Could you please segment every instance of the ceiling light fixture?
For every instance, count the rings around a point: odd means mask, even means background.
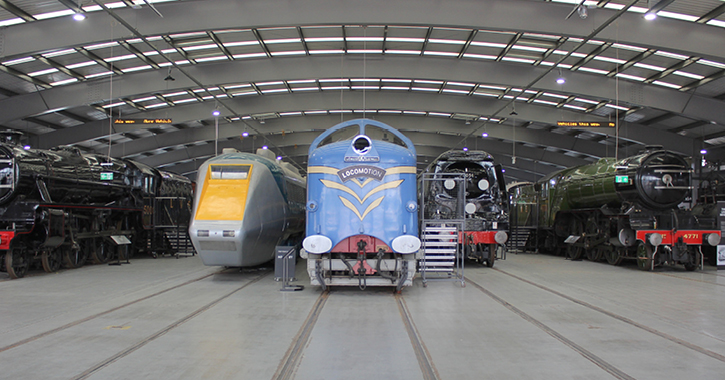
[[[482,137],[488,137],[488,133],[484,132],[483,134],[482,132]]]
[[[171,74],[171,66],[168,70],[167,75],[164,79],[164,81],[175,81],[175,79]]]
[[[587,6],[585,5],[584,4],[586,0],[582,0],[577,4],[575,4],[575,6],[572,10],[566,17],[567,21],[575,12],[577,12],[581,19],[586,19],[588,15]]]
[[[558,70],[559,74],[556,80],[556,83],[561,85],[565,83],[566,82],[566,78],[563,75],[561,69]]]
[[[577,9],[577,12],[581,19],[586,19],[588,15],[587,7],[586,6],[582,4],[583,5],[579,5]]]
[[[85,15],[83,10],[80,5],[76,4],[71,4],[76,6],[74,7],[70,7],[71,9],[76,8],[77,10],[72,16],[74,20],[78,21],[82,21],[86,19],[86,15]]]
[[[656,19],[657,17],[657,16],[656,12],[648,12],[643,16],[645,20],[651,21]]]
[[[218,109],[214,109],[212,112],[212,115],[216,117],[218,117],[220,115],[220,111]]]
[[[700,152],[700,154],[704,155],[707,154],[707,150],[705,149],[701,149]]]

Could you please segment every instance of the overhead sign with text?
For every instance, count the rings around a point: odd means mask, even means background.
[[[125,124],[123,125],[132,124],[171,124],[173,119],[167,118],[157,118],[155,119],[115,119],[113,124]]]
[[[584,121],[557,121],[557,126],[567,127],[582,128],[594,128],[601,127],[612,128],[616,127],[616,122],[606,122]]]

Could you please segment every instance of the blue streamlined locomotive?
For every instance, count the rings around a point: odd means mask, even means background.
[[[309,149],[306,237],[303,242],[302,257],[307,259],[311,284],[320,286],[357,285],[363,289],[367,286],[395,286],[399,292],[403,286],[411,286],[416,269],[415,256],[420,247],[418,235],[418,211],[416,183],[416,153],[411,141],[395,129],[383,123],[367,119],[355,119],[334,126],[315,139]]]
[[[276,245],[283,240],[293,241],[296,236],[301,237],[304,228],[305,180],[291,164],[277,160],[270,150],[258,149],[256,154],[239,152],[234,149],[224,149],[223,154],[206,161],[198,170],[197,187],[190,228],[191,241],[206,266],[251,267],[274,259]]]

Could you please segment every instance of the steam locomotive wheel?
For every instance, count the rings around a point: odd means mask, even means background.
[[[622,261],[625,254],[624,250],[627,248],[608,248],[604,253],[605,258],[607,262],[611,265],[619,265]]]
[[[88,251],[86,247],[78,246],[63,246],[62,251],[63,265],[67,268],[76,268],[80,267],[84,265],[87,259],[88,255]]]
[[[641,241],[637,247],[637,262],[639,270],[648,271],[652,270],[653,252],[652,247],[647,244]]]
[[[604,254],[607,249],[605,246],[601,246],[590,247],[590,248],[586,250],[586,256],[589,261],[595,262],[599,261],[603,258]]]
[[[91,252],[91,258],[95,264],[104,264],[110,261],[114,257],[115,251],[115,246],[111,243],[102,238],[97,238],[99,239],[95,239],[95,243]]]
[[[497,245],[495,244],[489,244],[489,256],[487,260],[486,261],[486,266],[490,268],[492,268],[494,265],[496,254]]]
[[[688,257],[690,258],[689,262],[684,264],[684,266],[687,271],[693,271],[697,269],[699,267],[700,263],[700,254],[696,248],[692,247],[688,247]]]
[[[55,272],[59,270],[61,266],[61,253],[60,249],[47,249],[42,252],[41,261],[44,271],[50,273]]]
[[[5,269],[9,276],[13,279],[22,278],[26,274],[28,270],[30,265],[30,261],[26,250],[17,248],[9,251],[5,254]]]

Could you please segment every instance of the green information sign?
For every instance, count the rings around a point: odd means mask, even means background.
[[[111,172],[102,172],[101,175],[100,179],[103,180],[113,180],[113,173]]]
[[[626,175],[616,175],[615,178],[615,182],[618,183],[629,183],[628,176]]]

